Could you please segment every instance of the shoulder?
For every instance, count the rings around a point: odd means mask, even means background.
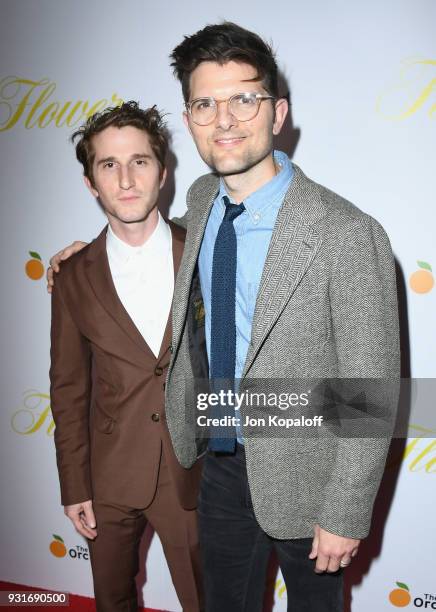
[[[370,241],[371,237],[385,241],[389,240],[385,231],[379,221],[346,199],[332,191],[320,185],[321,194],[327,205],[329,212],[326,221],[341,234],[346,235],[352,234],[356,237],[360,236]]]
[[[354,253],[363,266],[365,260],[373,255],[380,256],[384,254],[391,260],[393,256],[390,240],[385,230],[378,220],[363,211],[355,205],[327,188],[321,187],[321,194],[327,204],[329,212],[323,222],[322,233],[326,242],[339,258],[345,258]]]
[[[209,201],[210,199],[215,197],[219,189],[219,177],[213,173],[208,173],[197,178],[187,191],[187,205],[189,209],[191,204],[195,204],[198,202],[202,203],[206,200]]]
[[[371,233],[382,235],[386,235],[384,228],[376,219],[342,196],[321,184],[314,181],[305,176],[299,168],[297,170],[301,176],[302,183],[311,197],[318,198],[323,213],[318,222],[318,227],[323,229],[329,233],[337,236],[346,234],[351,231],[364,234]]]
[[[79,251],[69,257],[60,263],[60,270],[56,278],[62,282],[70,282],[75,279],[78,280],[81,278],[89,264],[91,262],[101,254],[106,254],[106,226],[98,236]]]

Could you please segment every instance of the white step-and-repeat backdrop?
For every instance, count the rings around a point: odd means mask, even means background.
[[[291,89],[292,115],[279,142],[308,175],[349,199],[381,222],[388,232],[399,265],[405,376],[435,378],[436,304],[432,268],[436,272],[435,228],[436,126],[436,4],[434,0],[294,1],[257,2],[222,0],[217,7],[200,2],[102,1],[2,0],[0,4],[0,90],[2,315],[0,319],[3,344],[1,414],[1,580],[93,595],[87,548],[63,514],[59,499],[48,388],[50,305],[43,274],[51,254],[74,239],[92,240],[104,223],[103,216],[83,184],[69,136],[89,113],[122,100],[138,100],[144,107],[156,103],[166,114],[173,136],[172,175],[162,201],[170,216],[184,212],[184,196],[190,183],[205,169],[181,120],[182,95],[169,67],[168,55],[183,36],[222,19],[233,20],[273,41],[284,80]],[[436,609],[434,508],[436,501],[436,431],[425,431],[425,423],[415,422],[410,429],[410,438],[395,445],[377,501],[373,529],[347,579],[347,604],[354,612],[392,611],[397,607]],[[151,608],[180,611],[157,537],[153,537],[150,547],[145,546],[147,581],[142,573],[144,603]],[[273,603],[274,611],[286,611],[286,590],[278,573]]]

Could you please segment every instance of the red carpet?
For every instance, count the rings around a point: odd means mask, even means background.
[[[69,599],[69,607],[65,606],[65,610],[69,612],[95,612],[95,603],[94,599],[78,595],[70,594]],[[0,581],[0,591],[18,591],[41,592],[46,592],[46,589],[43,589],[36,587],[21,585]],[[32,605],[20,606],[0,606],[0,610],[15,609],[22,609],[39,611],[48,610],[46,611],[62,610],[62,607],[48,606],[30,606]],[[165,612],[165,611],[148,608],[142,608],[143,612]]]

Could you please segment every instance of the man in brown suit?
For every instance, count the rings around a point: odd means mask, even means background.
[[[85,182],[104,210],[110,223],[93,242],[63,265],[52,294],[51,397],[62,504],[77,530],[89,540],[96,601],[99,612],[137,610],[135,578],[138,571],[138,547],[148,521],[159,535],[178,597],[185,611],[193,612],[202,609],[201,580],[195,507],[197,499],[200,464],[189,470],[181,467],[175,457],[167,429],[164,408],[164,383],[171,352],[171,323],[170,311],[174,281],[183,252],[184,230],[163,220],[157,209],[158,196],[166,177],[165,160],[168,144],[166,129],[156,108],[142,110],[133,102],[95,114],[73,136],[78,160],[83,164]],[[191,316],[193,342],[204,343],[201,317]],[[199,314],[198,301],[193,290],[192,309]]]

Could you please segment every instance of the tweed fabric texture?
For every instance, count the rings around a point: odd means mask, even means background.
[[[398,311],[394,259],[387,235],[378,222],[338,195],[309,179],[294,165],[295,175],[277,218],[262,275],[254,313],[251,339],[239,391],[264,392],[269,379],[358,378],[399,378],[400,370]],[[374,500],[383,471],[389,438],[292,438],[274,439],[246,438],[245,443],[248,478],[256,518],[269,535],[282,539],[312,537],[314,522],[334,534],[363,539],[368,534]],[[167,390],[167,419],[177,458],[186,467],[192,465],[201,449],[194,426],[187,436],[180,433],[186,429],[186,416],[194,423],[195,406],[185,402],[185,391],[192,375],[189,359],[189,342],[186,330],[186,312],[191,282],[207,220],[219,183],[217,176],[206,175],[195,182],[188,193],[186,221],[187,232],[185,249],[175,288],[173,319],[173,358],[169,368]],[[397,409],[394,393],[390,399],[391,411]]]

